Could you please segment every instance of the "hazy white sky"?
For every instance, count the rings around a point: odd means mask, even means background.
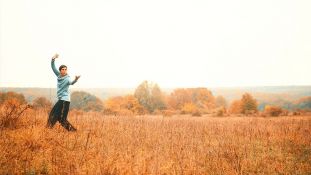
[[[84,0],[0,0],[0,87],[12,86],[39,87],[56,87],[56,80],[50,66],[50,59],[55,53],[59,53],[60,57],[56,63],[57,67],[62,64],[68,65],[68,72],[73,79],[75,75],[82,75],[75,87],[135,87],[144,80],[156,82],[162,87],[195,87],[275,85],[311,85],[311,63],[311,0],[186,0]]]

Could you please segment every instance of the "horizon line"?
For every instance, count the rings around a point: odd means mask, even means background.
[[[161,89],[170,89],[189,88],[245,88],[264,87],[306,87],[311,86],[311,84],[304,84],[302,85],[255,85],[237,86],[196,86],[178,87],[162,87],[160,86]],[[134,89],[138,87],[138,86],[134,87],[72,87],[69,89]],[[35,88],[56,89],[56,87],[36,86],[0,86],[0,88]]]

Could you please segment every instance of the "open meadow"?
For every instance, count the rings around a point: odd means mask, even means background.
[[[167,117],[146,115],[142,116],[108,116],[93,112],[79,112],[73,111],[69,113],[69,121],[78,128],[78,132],[67,132],[58,124],[52,129],[45,128],[47,116],[47,111],[30,111],[25,114],[13,128],[1,128],[0,133],[0,174],[311,174],[311,116],[257,117],[204,117],[177,116]]]
[[[270,0],[262,1],[236,0],[202,0],[188,1],[172,0],[156,1],[134,0],[91,0],[70,1],[54,0],[47,1],[33,0],[0,0],[0,175],[255,175],[311,175],[311,77],[311,28],[311,0]]]

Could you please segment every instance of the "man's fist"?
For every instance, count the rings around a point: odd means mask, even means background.
[[[59,55],[57,53],[51,58],[54,60],[57,58],[58,58]]]

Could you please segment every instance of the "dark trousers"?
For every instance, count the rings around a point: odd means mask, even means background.
[[[62,100],[58,100],[57,102],[52,109],[49,115],[48,121],[47,123],[47,127],[51,128],[55,125],[58,120],[60,123],[66,130],[71,131],[76,131],[76,128],[75,128],[71,125],[67,119],[67,117],[69,110],[70,102]]]

